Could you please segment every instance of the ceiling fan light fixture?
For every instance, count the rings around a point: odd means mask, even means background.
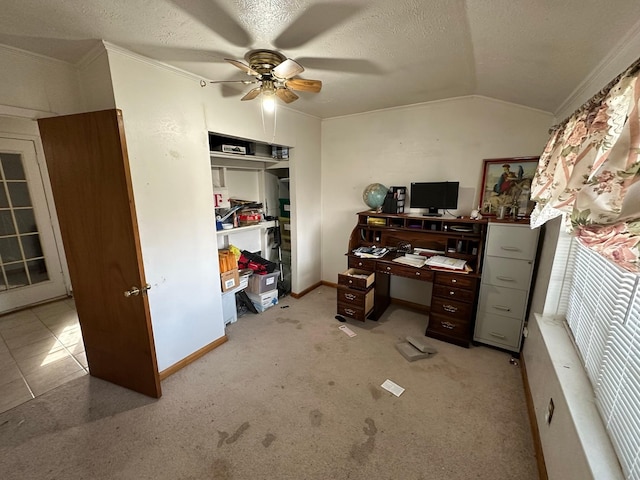
[[[263,110],[270,113],[274,111],[276,107],[276,102],[275,87],[273,81],[269,80],[264,80],[262,83],[261,101]]]

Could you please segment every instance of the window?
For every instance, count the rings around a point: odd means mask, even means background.
[[[627,479],[640,479],[640,304],[639,275],[620,268],[597,253],[585,247],[573,239],[572,266],[572,280],[566,288],[565,295],[567,299],[566,319],[594,390],[597,406]]]

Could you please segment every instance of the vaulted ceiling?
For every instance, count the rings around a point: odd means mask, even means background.
[[[223,58],[243,59],[250,49],[275,49],[306,67],[300,78],[322,80],[323,86],[321,93],[298,92],[301,98],[290,105],[292,109],[324,118],[473,94],[482,95],[555,113],[566,98],[639,26],[640,2],[633,0],[403,0],[3,0],[0,21],[0,43],[76,64],[100,39],[212,80],[247,79],[246,75]],[[234,82],[206,87],[239,99],[252,87]]]

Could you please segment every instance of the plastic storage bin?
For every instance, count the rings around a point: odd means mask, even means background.
[[[278,278],[280,274],[279,270],[276,270],[272,273],[266,274],[264,275],[254,274],[249,277],[247,289],[247,293],[260,294],[274,290],[278,291],[277,290],[277,286]]]

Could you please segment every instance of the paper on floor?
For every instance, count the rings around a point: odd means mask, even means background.
[[[342,325],[338,327],[340,329],[350,337],[353,337],[357,335],[357,334],[350,329],[345,325]]]
[[[392,381],[388,379],[380,386],[383,388],[398,397],[406,390]]]

